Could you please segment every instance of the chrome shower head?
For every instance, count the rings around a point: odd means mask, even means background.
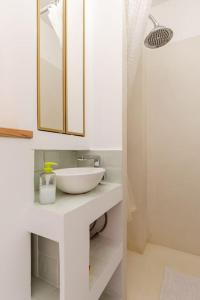
[[[158,22],[156,21],[152,15],[149,16],[154,25],[154,29],[149,33],[144,42],[145,46],[151,49],[155,49],[161,47],[165,45],[171,40],[173,36],[173,32],[171,29],[164,26],[160,26]]]

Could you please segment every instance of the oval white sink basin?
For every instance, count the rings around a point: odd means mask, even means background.
[[[99,184],[103,177],[105,172],[105,169],[101,168],[65,168],[67,169],[62,169],[54,170],[54,171],[56,175],[56,182],[57,188],[66,193],[73,194],[80,194],[88,192],[93,189]]]

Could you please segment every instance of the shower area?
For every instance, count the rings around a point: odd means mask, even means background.
[[[200,159],[200,91],[199,87],[200,57],[200,20],[199,16],[200,4],[198,0],[149,0],[133,1],[127,1],[128,9],[128,143],[129,210],[128,231],[128,300],[195,300],[200,299]]]

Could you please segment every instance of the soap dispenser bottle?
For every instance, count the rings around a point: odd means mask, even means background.
[[[53,171],[53,169],[52,167],[57,165],[57,163],[51,162],[45,162],[43,170],[43,173],[41,173],[40,178],[39,196],[39,200],[41,204],[51,204],[55,202],[56,198],[56,175]]]

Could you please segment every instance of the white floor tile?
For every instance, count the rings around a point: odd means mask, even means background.
[[[175,270],[186,274],[195,276],[200,277],[200,257],[171,249],[165,247],[148,244],[145,251],[143,255],[138,254],[133,252],[128,252],[128,262],[127,291],[128,295],[127,300],[160,300],[160,292],[163,280],[165,266],[169,266]]]

